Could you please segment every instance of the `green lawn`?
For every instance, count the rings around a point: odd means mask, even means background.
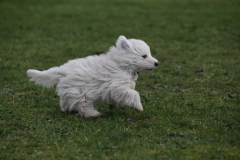
[[[240,0],[234,0],[102,0],[0,0],[0,159],[119,159],[124,160],[137,159],[240,159]],[[26,75],[26,70],[30,68],[42,70],[61,65],[71,59],[108,51],[109,47],[114,45],[119,35],[124,35],[128,38],[136,38],[144,40],[151,47],[152,55],[159,60],[159,68],[148,74],[140,74],[136,88],[140,93],[141,98],[145,111],[141,113],[127,107],[119,110],[109,111],[107,104],[99,104],[97,109],[105,114],[102,118],[85,119],[77,117],[74,113],[60,112],[59,101],[54,89],[45,89],[30,82]]]

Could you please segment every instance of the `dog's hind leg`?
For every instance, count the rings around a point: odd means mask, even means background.
[[[60,105],[62,110],[65,111],[78,111],[78,115],[79,115],[82,117],[97,117],[102,115],[101,113],[95,110],[93,105],[92,101],[85,96],[83,91],[81,89],[71,88],[67,88],[64,84],[60,84],[57,86],[57,90],[59,97],[60,95]]]

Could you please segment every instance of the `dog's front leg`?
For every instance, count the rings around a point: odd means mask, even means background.
[[[116,97],[115,101],[120,104],[124,106],[124,105],[132,107],[138,110],[139,111],[143,111],[143,109],[140,99],[139,93],[136,91],[132,89],[127,89],[129,90],[125,90],[120,93]]]
[[[125,101],[126,101],[130,104],[128,105],[134,108],[137,109],[137,110],[142,112],[143,111],[143,107],[140,100],[140,96],[138,92],[137,91],[130,89],[132,90],[128,90],[127,95],[125,99]]]

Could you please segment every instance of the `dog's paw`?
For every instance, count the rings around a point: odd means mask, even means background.
[[[90,115],[84,115],[85,118],[90,118],[99,117],[103,116],[103,114],[99,112],[98,114]]]
[[[144,110],[142,106],[140,105],[141,106],[137,106],[135,109],[138,111],[143,112]]]
[[[84,114],[84,117],[87,118],[97,117],[101,117],[103,114],[95,110],[90,111],[92,112],[88,112]]]

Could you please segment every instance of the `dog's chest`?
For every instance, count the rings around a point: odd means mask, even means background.
[[[135,88],[137,79],[138,79],[138,72],[133,72],[132,77],[130,83],[130,88],[133,89]]]
[[[140,73],[134,71],[132,74],[132,79],[136,82],[138,78],[138,74]]]

